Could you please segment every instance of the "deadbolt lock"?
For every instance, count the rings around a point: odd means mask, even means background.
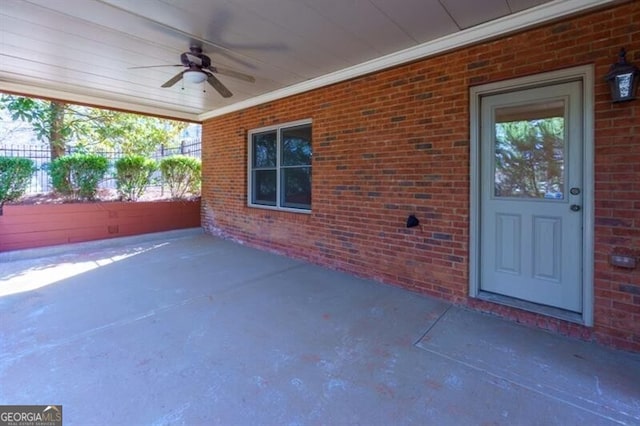
[[[570,194],[573,195],[579,195],[581,191],[580,192],[580,188],[574,187],[570,189]]]

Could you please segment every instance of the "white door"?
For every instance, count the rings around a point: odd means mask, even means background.
[[[480,290],[576,312],[582,312],[582,222],[583,179],[582,172],[582,82],[571,82],[487,96],[481,99],[481,146]]]

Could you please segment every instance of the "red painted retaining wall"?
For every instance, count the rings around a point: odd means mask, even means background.
[[[5,251],[95,240],[187,228],[200,226],[200,200],[194,201],[176,201],[138,202],[132,203],[118,202],[26,205],[5,205],[0,220],[0,252]]]

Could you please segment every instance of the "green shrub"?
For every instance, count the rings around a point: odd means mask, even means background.
[[[73,154],[56,158],[51,164],[51,176],[54,189],[64,195],[69,195],[77,199],[94,199],[96,195],[98,184],[103,178],[108,169],[108,160],[104,157],[94,154]]]
[[[130,201],[136,201],[144,192],[147,186],[150,184],[153,173],[158,169],[157,163],[153,160],[139,155],[130,155],[119,159],[115,163],[117,188],[118,192],[123,199]]]
[[[164,183],[167,185],[173,198],[182,198],[188,193],[197,194],[199,193],[201,178],[201,163],[199,159],[186,156],[180,155],[166,158],[160,161],[160,169]]]
[[[0,216],[2,213],[2,208],[5,202],[14,200],[20,197],[25,193],[35,169],[33,161],[27,158],[7,157],[0,157]]]

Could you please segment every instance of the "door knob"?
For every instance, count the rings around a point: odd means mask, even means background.
[[[581,206],[576,204],[574,204],[570,206],[571,211],[577,212],[581,210]]]

